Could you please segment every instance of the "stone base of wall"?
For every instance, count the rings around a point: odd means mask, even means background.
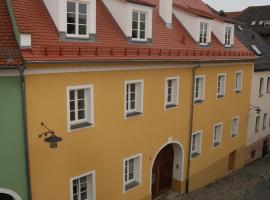
[[[254,143],[250,145],[246,148],[246,164],[248,164],[256,160],[261,158],[263,153],[263,145],[266,140],[268,143],[268,152],[270,155],[270,135],[268,136],[267,136],[261,139],[255,143]]]

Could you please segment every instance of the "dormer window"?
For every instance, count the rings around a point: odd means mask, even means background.
[[[199,44],[202,45],[207,45],[207,41],[208,27],[208,23],[202,22],[200,24],[200,35]]]
[[[230,27],[226,27],[225,34],[225,46],[229,47],[230,45],[231,47],[232,30],[232,28]]]
[[[79,37],[83,36],[87,36],[87,4],[79,2],[67,2],[67,35],[70,36],[79,36]]]
[[[145,12],[137,11],[133,11],[132,16],[132,40],[140,40],[145,41],[146,39],[146,14]]]

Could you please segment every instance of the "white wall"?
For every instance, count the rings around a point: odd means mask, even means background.
[[[249,118],[248,133],[248,139],[247,144],[249,145],[259,140],[267,135],[270,135],[270,128],[269,124],[270,118],[270,93],[266,93],[267,83],[267,78],[270,77],[270,73],[269,71],[267,72],[255,72],[253,75],[251,93],[251,105],[256,106],[258,106],[262,111],[259,115],[261,116],[260,125],[260,130],[255,135],[255,130],[256,118],[257,114],[254,109],[250,110]],[[264,83],[263,96],[259,98],[260,78],[264,78]],[[268,116],[265,130],[262,130],[263,122],[263,117],[264,113],[268,113]]]
[[[212,30],[215,35],[222,44],[225,45],[225,35],[226,27],[230,27],[232,28],[232,32],[231,43],[233,46],[234,42],[234,24],[232,24],[216,20],[214,20],[213,23],[213,28]]]
[[[172,9],[173,5],[172,0],[159,0],[159,14],[166,24],[172,24]]]
[[[44,2],[56,26],[59,32],[67,32],[67,0],[44,0]],[[77,2],[83,2],[88,4],[88,15],[87,22],[88,20],[87,27],[88,34],[96,34],[96,0],[81,0]],[[77,0],[73,0],[75,1]]]

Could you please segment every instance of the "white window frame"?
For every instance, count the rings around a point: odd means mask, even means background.
[[[123,174],[123,193],[125,193],[135,188],[140,186],[142,183],[142,153],[123,159],[123,170],[122,168],[123,172],[122,172]],[[126,182],[125,179],[125,162],[129,160],[131,160],[132,159],[138,159],[139,161],[138,168],[139,168],[136,173],[139,173],[136,175],[134,171],[134,177],[138,178],[137,179],[136,181],[135,178],[134,179],[133,181],[135,181],[139,184],[135,186],[126,190],[126,185],[130,183],[131,182]],[[135,161],[134,164],[135,166]]]
[[[237,93],[238,93],[242,91],[243,81],[243,71],[239,71],[235,72],[235,90],[234,88],[236,94]],[[237,87],[237,83],[238,79],[237,81],[237,75],[240,74],[240,84],[239,82],[240,86],[238,89]]]
[[[203,134],[202,130],[198,131],[197,131],[193,133],[192,132],[192,136],[190,148],[191,148],[190,151],[191,155],[190,153],[190,159],[194,159],[200,156],[201,156],[202,144]],[[198,143],[199,146],[197,150],[194,151],[193,148],[193,136],[198,134],[199,135],[200,141]],[[194,154],[196,153],[199,154],[195,156],[191,156]]]
[[[179,84],[180,80],[179,76],[174,76],[176,77],[169,77],[165,78],[165,95],[164,100],[165,104],[164,105],[164,109],[166,110],[178,107],[179,103]],[[168,81],[172,80],[172,86],[171,93],[172,91],[171,98],[172,98],[171,102],[168,102]]]
[[[270,77],[267,77],[267,88],[266,91],[267,89],[267,93],[270,93]]]
[[[132,31],[131,29],[131,39],[134,41],[143,41],[143,42],[147,41],[147,36],[148,26],[147,28],[148,24],[147,22],[148,14],[146,11],[138,10],[132,10],[131,27]],[[138,13],[138,23],[137,38],[133,38],[132,36],[133,28],[133,14],[134,12]],[[141,13],[145,14],[145,38],[140,38],[140,33],[141,29],[140,24],[141,20],[139,19],[141,18],[140,15]]]
[[[217,77],[217,98],[220,98],[225,96],[226,92],[226,73],[220,73],[222,74],[218,74]],[[219,80],[220,77],[224,77],[224,78],[223,88],[222,86],[222,85]],[[223,89],[223,90],[222,92],[222,87]]]
[[[77,86],[69,86],[66,88],[67,98],[67,126],[68,132],[70,132],[86,128],[93,127],[94,127],[94,96],[93,98],[94,90],[94,86],[92,85],[79,85]],[[90,91],[89,95],[89,99],[85,99],[85,120],[83,120],[72,122],[70,120],[70,91],[73,90],[79,90],[81,89],[88,90]],[[82,123],[83,123],[86,122],[90,124],[89,126],[85,126],[81,128],[76,128],[72,129],[71,126],[74,125]]]
[[[261,129],[265,130],[267,127],[267,123],[268,113],[264,113],[263,118],[263,128]]]
[[[225,29],[225,47],[231,47],[232,45],[232,34],[233,28],[229,26],[228,25]]]
[[[204,79],[206,79],[205,75],[198,75],[194,77],[196,78],[195,79],[194,82],[195,80],[194,87],[194,103],[202,103],[205,99],[205,84],[206,80]],[[199,89],[199,93],[201,92],[201,98],[199,94],[199,96],[200,97],[196,97],[196,80],[202,78],[203,80],[202,92],[201,90],[200,92],[200,85],[198,89]]]
[[[89,199],[87,200],[96,200],[96,172],[94,171],[90,171],[92,172],[89,172],[82,174],[78,176],[71,177],[70,180],[70,200],[73,200],[73,180],[79,179],[86,176],[89,177],[87,176],[92,176],[92,180],[93,180],[92,184],[92,188],[91,189],[93,193],[92,195],[92,199],[87,198]]]
[[[144,105],[144,101],[143,103],[144,97],[144,80],[127,80],[129,81],[125,81],[124,94],[124,115],[125,119],[126,119],[138,116],[142,116],[143,115]],[[136,94],[135,99],[138,95],[140,96],[138,100],[135,100],[135,109],[129,110],[126,109],[127,101],[126,96],[127,98],[127,85],[130,84],[136,84],[136,88],[135,90]],[[139,113],[133,116],[128,116],[128,114],[132,114],[133,113]],[[137,86],[137,85],[141,85],[141,88],[139,88],[139,92]]]
[[[232,118],[231,127],[231,137],[233,138],[237,137],[239,133],[239,129],[240,117],[238,116],[236,116]],[[234,131],[234,120],[237,120],[236,131],[235,133]]]
[[[259,115],[257,115],[255,119],[255,133],[258,133],[260,130],[260,124],[261,116]]]
[[[264,78],[262,77],[260,78],[259,79],[259,97],[262,97],[263,96],[264,84]]]
[[[68,0],[67,3],[68,5],[68,2],[75,3],[76,7],[75,8],[75,34],[68,34],[68,30],[67,25],[68,27],[67,15],[68,13],[66,8],[66,29],[67,27],[66,33],[67,37],[73,38],[71,37],[80,38],[88,38],[89,36],[89,21],[88,23],[90,12],[90,3],[82,0]],[[87,10],[86,17],[86,34],[84,35],[80,35],[79,32],[79,13],[79,4],[83,4],[86,5],[86,12]]]
[[[222,142],[223,127],[223,123],[221,122],[219,123],[218,123],[214,125],[213,138],[213,148],[216,148],[220,146]],[[221,130],[220,135],[219,137],[221,139],[219,141],[215,140],[216,128],[217,127],[219,127],[220,125],[221,129],[220,132]]]
[[[200,22],[199,25],[199,45],[203,45],[204,46],[208,45],[208,35],[209,33],[208,34],[209,29],[208,31],[209,27],[209,23],[205,22]],[[201,30],[201,25],[203,25],[203,27]],[[202,36],[201,38],[201,34],[202,32]],[[203,42],[204,40],[207,42]],[[202,37],[202,41],[201,40]]]

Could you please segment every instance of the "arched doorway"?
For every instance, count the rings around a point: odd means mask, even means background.
[[[0,200],[21,200],[20,196],[15,192],[11,190],[7,189],[0,188]]]
[[[15,200],[13,197],[9,195],[4,193],[0,193],[0,199],[3,200]]]
[[[165,192],[169,189],[175,189],[179,192],[181,192],[181,184],[183,176],[183,152],[182,147],[180,143],[168,143],[161,148],[156,155],[154,160],[153,161],[152,165],[151,182],[151,190],[152,198],[154,198]]]

